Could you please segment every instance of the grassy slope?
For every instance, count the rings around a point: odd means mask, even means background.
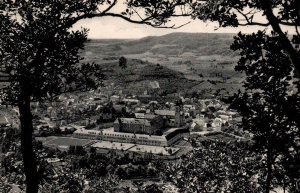
[[[197,81],[189,80],[184,77],[183,73],[178,72],[165,67],[161,66],[154,65],[148,62],[144,62],[140,60],[132,59],[128,59],[127,68],[123,69],[119,66],[117,60],[112,60],[109,62],[99,64],[102,68],[106,76],[106,83],[108,84],[113,83],[121,87],[123,91],[133,94],[140,94],[147,90],[151,89],[150,82],[156,81],[159,83],[160,89],[166,91],[167,94],[182,91],[197,85],[199,82]]]

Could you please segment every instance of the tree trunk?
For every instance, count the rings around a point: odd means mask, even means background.
[[[274,14],[271,6],[269,2],[269,0],[260,0],[261,5],[268,20],[274,31],[274,32],[278,33],[281,42],[283,46],[283,48],[289,55],[291,61],[295,68],[299,76],[300,74],[300,59],[299,55],[297,51],[293,46],[291,42],[282,30],[279,24],[279,22],[275,15]]]
[[[36,160],[33,150],[32,139],[33,126],[32,121],[32,116],[30,106],[30,96],[25,96],[23,95],[18,105],[20,115],[21,135],[21,148],[23,159],[24,168],[24,172],[26,177],[26,193],[37,193],[38,191],[37,167]]]
[[[272,156],[269,150],[268,149],[267,156],[267,173],[266,188],[266,193],[269,193],[270,191],[272,175],[272,163],[271,159],[272,160],[271,156]]]

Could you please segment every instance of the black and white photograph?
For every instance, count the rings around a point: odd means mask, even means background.
[[[300,0],[0,0],[0,193],[300,193]]]

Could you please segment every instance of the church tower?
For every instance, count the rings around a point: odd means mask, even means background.
[[[182,100],[179,99],[176,103],[175,106],[175,123],[176,127],[179,127],[183,125],[184,124],[183,109],[183,105]]]

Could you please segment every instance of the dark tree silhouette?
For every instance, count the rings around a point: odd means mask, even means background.
[[[119,59],[119,66],[122,68],[126,68],[127,66],[127,59],[123,56],[122,55]]]
[[[35,156],[32,147],[32,134],[33,128],[30,104],[33,101],[44,101],[65,92],[82,91],[97,87],[103,77],[99,68],[96,64],[79,64],[81,58],[78,54],[79,50],[83,49],[84,43],[87,39],[88,30],[84,29],[77,31],[70,30],[73,24],[80,20],[95,17],[105,17],[109,16],[114,17],[121,18],[129,22],[140,24],[146,24],[155,27],[168,27],[175,28],[181,26],[166,26],[166,22],[173,16],[186,15],[181,11],[177,15],[177,7],[181,7],[184,11],[185,2],[180,0],[168,1],[169,0],[155,1],[149,0],[145,1],[133,0],[122,1],[112,0],[36,0],[26,1],[28,0],[4,0],[0,2],[0,57],[1,73],[7,77],[9,85],[1,89],[1,94],[2,102],[18,107],[20,115],[21,139],[21,143],[24,165],[24,170],[26,178],[26,192],[34,193],[38,192],[38,182]],[[125,11],[115,12],[111,12],[115,6],[121,7]]]
[[[283,167],[286,159],[292,157],[296,154],[300,153],[295,151],[300,148],[297,139],[299,135],[300,121],[298,117],[300,116],[300,111],[299,82],[293,83],[293,66],[286,51],[282,51],[280,37],[271,35],[267,35],[263,32],[259,31],[250,35],[244,35],[239,33],[232,46],[232,50],[240,50],[241,57],[238,63],[237,70],[246,72],[246,80],[244,84],[245,89],[245,93],[240,93],[235,102],[236,106],[241,112],[243,116],[243,124],[244,128],[254,134],[254,139],[256,143],[256,149],[266,157],[266,165],[267,175],[265,192],[269,193],[274,185],[275,173]],[[287,174],[283,172],[283,176],[287,177]]]
[[[204,1],[198,1],[191,4],[193,10],[193,18],[195,18],[206,21],[217,21],[220,27],[226,27],[231,26],[235,27],[242,26],[251,26],[255,25],[264,27],[271,26],[281,44],[283,50],[284,49],[288,55],[298,73],[300,73],[300,56],[298,47],[294,45],[300,43],[300,35],[298,29],[300,25],[300,1],[296,0],[221,0],[206,0]],[[295,28],[296,34],[292,36],[289,36],[283,31],[282,26],[291,26]],[[262,15],[266,18],[265,22],[258,18]]]
[[[179,188],[179,192],[184,192],[185,190],[189,190],[189,192],[262,192],[263,184],[261,180],[255,181],[256,176],[260,179],[265,176],[265,171],[261,169],[261,156],[253,152],[251,146],[245,142],[227,142],[220,140],[215,140],[199,141],[195,138],[194,142],[195,146],[193,152],[189,152],[186,156],[181,158],[180,162],[169,162],[161,167],[164,168],[163,177],[167,182],[171,182]]]
[[[270,37],[261,32],[247,36],[239,34],[234,43],[233,49],[237,50],[241,50],[241,58],[236,69],[245,71],[247,76],[247,81],[245,85],[247,92],[239,94],[240,96],[237,102],[244,116],[245,127],[254,133],[257,144],[261,151],[265,150],[267,157],[267,166],[268,170],[266,192],[270,192],[273,176],[274,178],[274,163],[277,157],[288,155],[288,149],[292,149],[295,141],[295,135],[299,135],[299,120],[295,117],[299,117],[299,104],[298,89],[294,89],[297,93],[291,94],[287,91],[291,85],[288,84],[292,81],[298,81],[300,80],[291,78],[294,73],[297,78],[300,73],[300,55],[299,51],[300,37],[299,29],[300,23],[300,1],[296,0],[284,1],[286,0],[207,0],[205,1],[199,1],[191,4],[193,8],[193,18],[205,21],[217,21],[220,27],[256,26],[271,27],[273,31]],[[290,35],[284,32],[282,26],[289,26],[295,29],[294,34]],[[290,155],[291,160],[295,160],[295,155]],[[266,21],[259,19],[262,15]],[[292,69],[296,70],[291,74]],[[286,163],[287,166],[292,163]]]

